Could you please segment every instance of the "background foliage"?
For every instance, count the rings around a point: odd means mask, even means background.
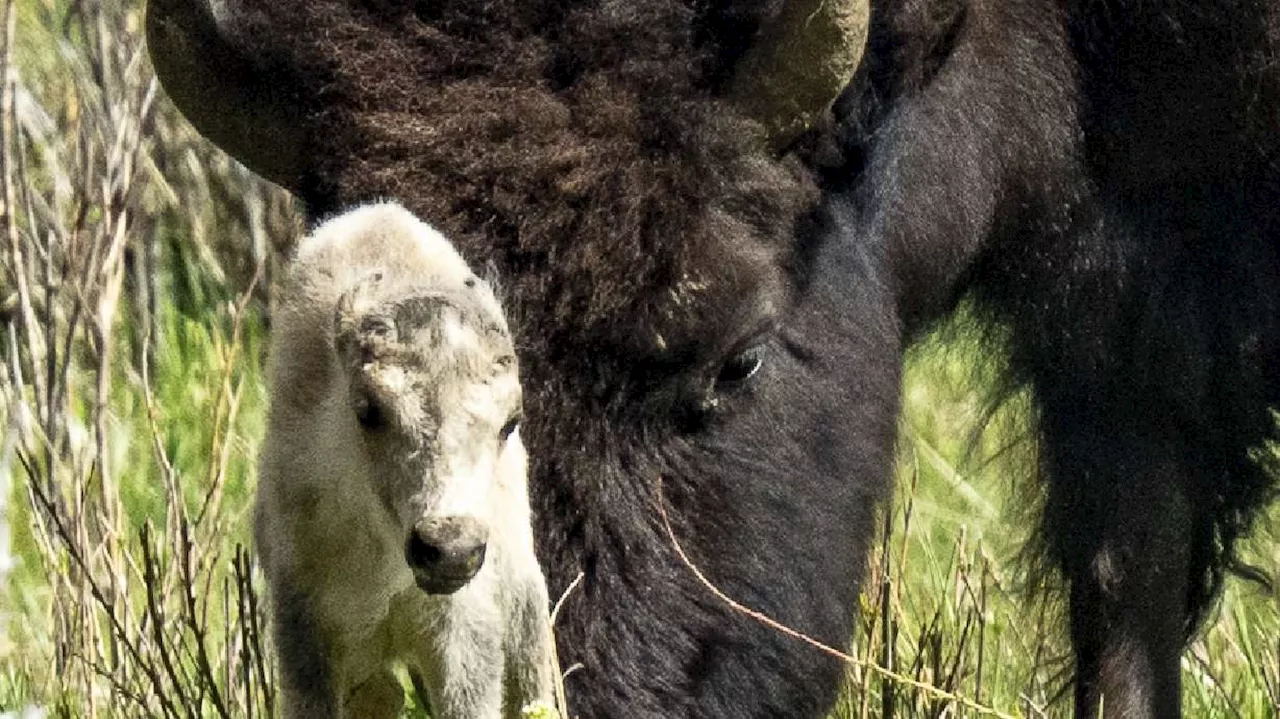
[[[144,52],[141,3],[135,0],[2,0],[0,175],[0,714],[32,706],[52,716],[243,717],[272,716],[273,682],[259,589],[245,546],[257,443],[264,427],[263,358],[270,276],[299,230],[296,208],[282,192],[256,179],[196,136],[163,97]],[[1070,703],[1056,701],[1068,668],[1053,587],[1026,586],[1017,554],[1034,521],[1035,490],[1021,482],[1035,462],[1025,397],[1010,398],[992,413],[989,390],[1000,363],[985,353],[962,317],[910,353],[896,503],[885,511],[883,538],[870,566],[846,693],[832,716],[1062,715]],[[1273,717],[1280,705],[1280,600],[1265,588],[1232,582],[1214,624],[1184,658],[1185,699],[1191,716]],[[1280,548],[1273,515],[1245,552],[1262,569],[1280,576]]]

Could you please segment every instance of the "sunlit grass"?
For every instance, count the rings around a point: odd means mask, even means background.
[[[963,316],[910,353],[904,388],[904,409],[897,476],[898,491],[890,515],[890,536],[871,559],[857,653],[863,662],[875,662],[963,697],[997,713],[1018,716],[1070,716],[1069,647],[1064,627],[1065,604],[1053,577],[1029,573],[1027,543],[1032,539],[1040,495],[1031,481],[1036,449],[1029,428],[1029,396],[1015,395],[991,409],[1000,365],[984,352]],[[1280,705],[1280,594],[1253,583],[1232,577],[1218,607],[1183,659],[1184,714],[1189,717],[1276,717]],[[853,669],[850,691],[832,717],[880,716],[888,706],[894,716],[936,716],[960,711],[954,702],[938,701],[937,695],[884,681],[872,671]],[[1244,561],[1280,578],[1280,507],[1274,507],[1240,548]],[[885,621],[891,626],[893,653],[885,653]],[[892,690],[891,703],[884,704],[886,686]],[[969,708],[964,713],[980,716],[985,712]]]

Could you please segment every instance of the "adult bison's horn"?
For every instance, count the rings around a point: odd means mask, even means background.
[[[302,113],[283,78],[240,54],[225,38],[207,0],[148,0],[146,16],[147,44],[158,78],[179,109],[199,132],[255,172],[287,188],[297,190],[304,175]]]
[[[764,125],[775,148],[784,148],[826,111],[853,76],[865,47],[869,22],[869,0],[790,0],[779,18],[761,31],[761,35],[741,60],[730,89],[733,100]]]

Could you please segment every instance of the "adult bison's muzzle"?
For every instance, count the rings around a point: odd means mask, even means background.
[[[418,522],[410,533],[405,546],[405,558],[414,575],[415,582],[422,590],[430,594],[450,595],[462,588],[478,573],[484,562],[487,543],[487,530],[478,520],[466,517],[427,518]]]

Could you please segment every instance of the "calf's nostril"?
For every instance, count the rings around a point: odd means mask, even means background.
[[[443,552],[439,547],[427,542],[419,533],[413,531],[408,539],[405,552],[407,561],[411,566],[419,568],[427,568],[439,562],[443,556]]]

